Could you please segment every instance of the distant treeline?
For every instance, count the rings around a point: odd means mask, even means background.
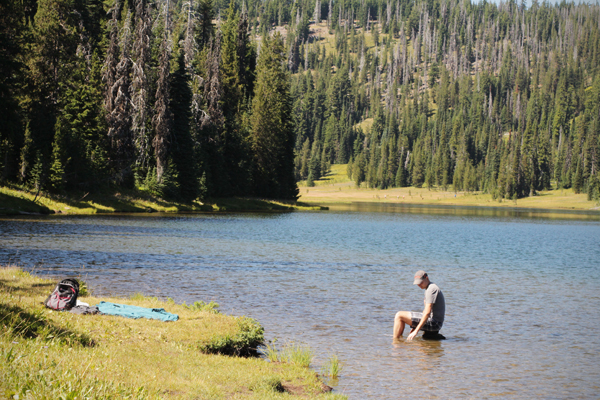
[[[133,187],[184,200],[207,196],[249,195],[295,199],[299,180],[313,181],[324,175],[331,163],[348,163],[348,174],[356,183],[381,188],[411,185],[485,191],[504,198],[525,197],[552,186],[586,192],[592,199],[600,199],[600,5],[533,3],[530,8],[512,1],[500,4],[454,0],[379,1],[251,0],[160,0],[0,0],[0,142],[2,179],[52,191],[89,190],[104,186]]]
[[[534,195],[537,191],[554,187],[573,188],[575,192],[587,192],[590,199],[600,198],[600,6],[562,4],[555,6],[534,2],[529,9],[512,1],[499,5],[483,2],[472,4],[467,1],[420,1],[415,2],[385,1],[336,2],[315,10],[333,33],[332,50],[315,38],[303,36],[302,21],[292,19],[291,26],[297,26],[295,42],[289,43],[290,69],[297,72],[292,85],[296,139],[296,178],[311,181],[318,178],[328,163],[349,163],[348,174],[358,185],[362,182],[373,188],[401,187],[409,185],[485,191],[497,197],[512,198]]]

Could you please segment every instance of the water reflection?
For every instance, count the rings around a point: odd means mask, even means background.
[[[505,207],[464,206],[442,205],[414,204],[383,203],[364,202],[355,202],[351,203],[332,203],[327,205],[331,211],[375,212],[402,213],[429,215],[477,216],[484,217],[538,218],[549,219],[585,220],[596,221],[600,221],[600,212],[593,210],[553,210],[529,208]]]
[[[444,346],[441,340],[426,340],[421,338],[417,338],[412,341],[406,341],[406,336],[397,341],[392,343],[393,348],[392,357],[396,358],[397,357],[400,362],[405,358],[409,358],[416,361],[418,363],[424,368],[439,366],[440,358],[444,357]]]

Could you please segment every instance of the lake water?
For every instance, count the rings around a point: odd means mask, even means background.
[[[278,214],[236,214],[59,216],[0,219],[0,263],[14,263],[28,270],[58,277],[82,274],[96,295],[143,293],[154,296],[171,297],[178,302],[217,301],[226,314],[254,316],[265,327],[267,339],[309,344],[316,351],[313,366],[317,371],[330,354],[337,354],[345,365],[339,380],[329,383],[352,399],[393,399],[416,396],[423,398],[597,398],[600,388],[600,218],[573,214],[541,217],[539,213],[410,207],[391,207],[365,210],[364,205],[323,212],[301,212]],[[399,310],[423,310],[423,291],[412,285],[413,273],[424,268],[445,294],[447,315],[442,332],[448,340],[435,342],[418,339],[393,345],[391,336],[394,313]]]

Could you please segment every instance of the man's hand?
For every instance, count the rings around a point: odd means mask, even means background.
[[[423,315],[421,320],[419,324],[412,330],[407,338],[407,341],[411,341],[414,338],[425,323],[431,313],[432,309],[432,304],[426,303],[425,302],[425,307],[423,311]]]

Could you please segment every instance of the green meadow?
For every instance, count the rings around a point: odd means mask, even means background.
[[[364,182],[359,187],[347,176],[347,164],[336,164],[331,166],[329,173],[320,179],[315,181],[315,187],[306,186],[306,181],[299,182],[300,196],[299,200],[303,202],[323,205],[356,202],[372,202],[387,203],[455,206],[498,207],[509,207],[554,210],[575,210],[595,212],[600,212],[600,204],[596,201],[590,201],[585,193],[576,194],[572,189],[558,189],[539,191],[536,195],[515,200],[501,199],[493,199],[492,195],[478,191],[454,191],[450,189],[446,190],[436,187],[409,187],[393,188],[382,190],[375,188],[368,188]]]

